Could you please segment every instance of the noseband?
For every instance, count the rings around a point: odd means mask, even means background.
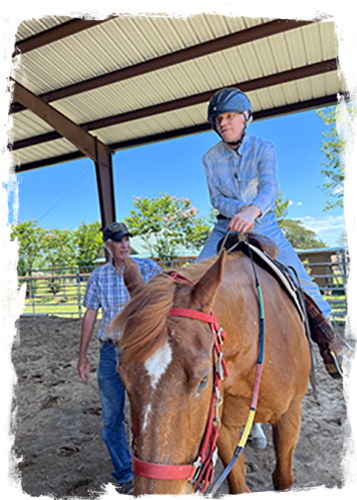
[[[144,477],[159,480],[179,480],[188,479],[194,486],[195,492],[204,492],[213,478],[214,469],[218,455],[218,452],[216,444],[220,425],[219,412],[219,408],[222,403],[223,399],[220,392],[220,383],[228,374],[222,351],[222,345],[226,337],[226,333],[219,326],[216,318],[213,312],[207,313],[185,308],[174,308],[170,310],[169,315],[172,316],[194,319],[204,322],[209,323],[214,340],[214,347],[218,360],[214,368],[214,378],[213,389],[207,423],[205,431],[197,458],[192,464],[188,465],[158,464],[141,460],[136,456],[134,451],[132,458],[134,474]],[[193,284],[188,278],[175,272],[171,272],[168,276],[177,282],[184,282]],[[133,431],[133,449],[135,449],[135,435]]]

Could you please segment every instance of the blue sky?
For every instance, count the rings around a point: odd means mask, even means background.
[[[278,158],[278,178],[282,194],[291,201],[288,217],[301,219],[306,227],[313,230],[330,246],[336,246],[344,227],[342,208],[323,212],[328,196],[319,186],[323,185],[324,179],[321,172],[324,156],[320,149],[322,145],[322,132],[326,128],[314,110],[252,123],[249,128],[249,133],[271,140],[275,145]],[[210,207],[208,191],[201,159],[204,153],[219,140],[214,131],[117,152],[114,157],[114,176],[117,220],[123,219],[133,207],[133,196],[155,196],[162,192],[191,199],[202,215],[208,215]],[[92,160],[85,159],[17,174],[19,198],[18,220],[36,219],[43,228],[76,228],[83,221],[92,222],[100,217],[94,166]],[[10,211],[10,222],[16,217],[15,211]]]

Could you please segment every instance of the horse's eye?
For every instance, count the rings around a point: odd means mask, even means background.
[[[201,391],[207,386],[209,378],[207,375],[200,383],[198,386],[197,391],[197,392]]]

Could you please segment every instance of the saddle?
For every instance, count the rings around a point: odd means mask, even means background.
[[[276,260],[279,254],[279,250],[276,244],[269,238],[252,232],[246,233],[248,242],[252,251],[252,256],[255,263],[264,269],[276,279],[288,295],[293,302],[303,322],[305,322],[305,317],[304,310],[299,292],[299,286],[295,281],[289,269]],[[250,257],[249,249],[245,240],[240,240],[238,233],[230,233],[227,238],[224,246],[227,251],[233,250],[236,251],[241,251],[249,257]],[[220,252],[224,238],[218,244],[216,253]]]
[[[327,371],[332,378],[341,378],[341,370],[335,356],[343,352],[346,348],[346,344],[335,332],[328,321],[312,298],[302,291],[296,271],[292,267],[288,268],[276,260],[280,252],[276,244],[267,237],[251,232],[246,233],[248,242],[252,251],[252,256],[255,263],[264,269],[275,278],[286,292],[295,305],[304,324],[306,334],[310,348],[312,367],[312,373],[311,382],[315,396],[315,384],[313,372],[313,359],[311,351],[311,339],[317,343]],[[234,251],[241,251],[250,257],[249,249],[245,240],[240,240],[240,235],[237,233],[230,233],[227,238],[224,246],[228,252],[234,248]],[[221,249],[224,238],[217,244],[217,251],[218,253]]]

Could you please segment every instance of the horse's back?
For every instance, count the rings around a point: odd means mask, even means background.
[[[308,344],[303,323],[293,301],[274,278],[263,269],[255,266],[261,287],[264,307],[265,344],[263,370],[261,385],[261,397],[260,413],[271,413],[274,406],[274,413],[283,413],[290,401],[297,397],[302,399],[306,391],[311,366]],[[245,255],[231,256],[226,261],[224,276],[215,301],[214,309],[220,324],[227,332],[227,359],[231,358],[240,369],[233,368],[234,373],[238,373],[237,377],[245,379],[251,374],[249,378],[253,384],[259,349],[260,316],[257,291],[251,262]]]

